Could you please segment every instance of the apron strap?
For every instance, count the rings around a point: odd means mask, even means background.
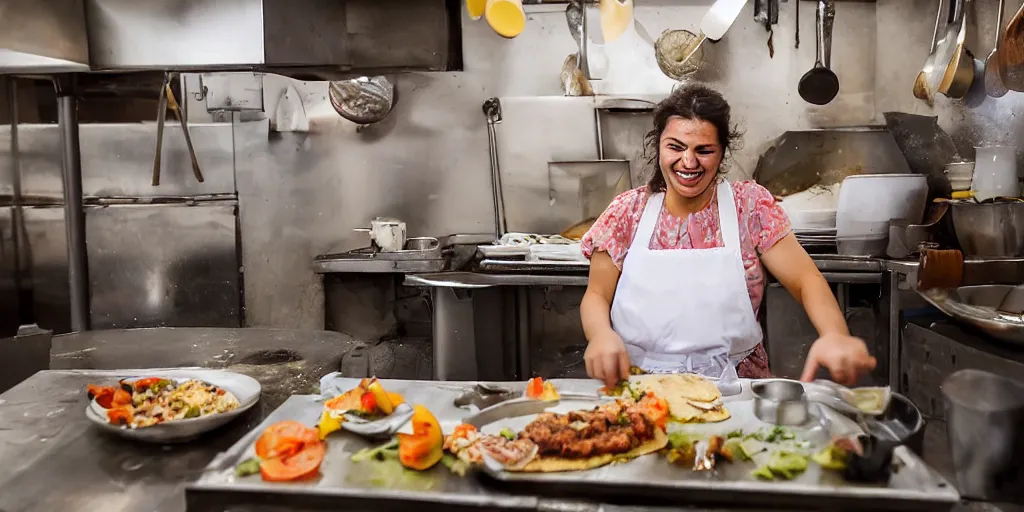
[[[649,197],[632,242],[631,241],[630,248],[638,244],[643,248],[648,248],[649,246],[659,219],[665,196],[665,192],[660,192],[654,194]]]
[[[740,242],[737,211],[731,184],[727,180],[723,179],[718,186],[718,205],[720,225],[724,247],[732,249],[740,250]]]

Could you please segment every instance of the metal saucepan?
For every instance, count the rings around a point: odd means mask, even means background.
[[[801,97],[809,103],[817,105],[825,105],[832,101],[839,92],[839,81],[837,76],[830,68],[832,36],[835,13],[834,0],[819,0],[816,15],[817,56],[814,67],[802,76],[798,85],[798,91]]]

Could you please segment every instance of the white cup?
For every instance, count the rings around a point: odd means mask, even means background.
[[[372,220],[369,229],[364,228],[358,229],[355,231],[367,232],[371,239],[382,252],[395,252],[403,250],[406,242],[406,223],[396,219],[379,217]]]
[[[1016,146],[987,146],[976,148],[974,175],[972,189],[977,200],[983,200],[998,197],[1020,197],[1020,192],[1016,164]]]
[[[953,191],[962,191],[971,189],[975,166],[975,162],[950,162],[945,169],[945,173],[949,181]]]

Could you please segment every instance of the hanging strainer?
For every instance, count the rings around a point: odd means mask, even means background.
[[[699,43],[699,37],[686,30],[669,30],[662,33],[655,43],[655,49],[656,59],[659,67],[666,76],[675,80],[683,80],[698,70],[704,58],[703,48],[694,49]],[[688,59],[685,57],[693,53]]]

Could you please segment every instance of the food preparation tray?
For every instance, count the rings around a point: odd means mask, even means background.
[[[815,508],[827,508],[830,504],[840,508],[903,510],[949,510],[960,498],[954,487],[905,446],[899,446],[894,453],[894,466],[898,468],[887,486],[859,484],[845,481],[841,475],[811,463],[803,474],[792,480],[763,481],[750,476],[756,466],[751,462],[719,463],[715,472],[700,472],[670,464],[661,456],[644,456],[625,463],[582,472],[542,473],[516,473],[503,471],[487,466],[483,471],[490,477],[504,484],[503,489],[555,497],[578,496],[583,495],[609,502],[628,502],[638,496],[658,502],[689,502],[801,508],[812,502]],[[741,393],[721,399],[733,417],[720,423],[696,424],[669,423],[669,434],[678,431],[696,435],[723,435],[739,430],[748,433],[773,427],[755,417],[751,381],[743,380]],[[833,437],[862,433],[862,429],[852,420],[827,407],[811,403],[811,419],[801,427],[789,427],[796,435],[822,447]],[[520,430],[541,411],[527,403],[510,401],[492,407],[466,419],[486,433],[496,434],[504,427]],[[552,413],[593,407],[597,401],[585,402],[572,403],[566,402],[548,408]]]
[[[351,454],[374,444],[347,432],[330,435],[320,477],[306,482],[268,483],[255,476],[236,478],[233,467],[252,455],[252,445],[265,428],[279,421],[294,420],[314,426],[323,408],[319,395],[297,395],[290,398],[265,421],[211,463],[200,478],[186,488],[188,511],[221,512],[275,504],[290,510],[386,509],[411,508],[415,510],[538,510],[545,503],[568,499],[628,504],[672,505],[698,503],[771,505],[788,509],[822,509],[834,504],[839,508],[878,508],[886,510],[948,510],[958,499],[957,491],[905,447],[898,448],[895,457],[900,467],[888,487],[853,485],[810,468],[800,480],[788,482],[759,482],[749,479],[750,466],[724,467],[712,476],[669,464],[661,455],[645,456],[627,463],[578,473],[518,474],[480,472],[460,478],[441,465],[424,472],[396,471],[386,463],[350,461]],[[422,405],[434,413],[446,433],[464,420],[472,421],[479,411],[456,407],[455,400],[474,389],[475,382],[429,382],[384,380],[385,389],[404,395],[407,402]],[[566,397],[562,407],[592,407],[580,396],[586,394],[596,395],[597,381],[565,379],[551,382]],[[749,383],[740,395],[723,399],[734,418],[709,428],[733,429],[750,422]],[[336,379],[332,385],[342,390],[358,386],[358,379]],[[857,429],[854,423],[841,417],[833,423],[847,429]],[[503,383],[514,393],[521,393],[525,383]],[[502,421],[502,413],[488,423]],[[484,410],[490,414],[502,404]]]

